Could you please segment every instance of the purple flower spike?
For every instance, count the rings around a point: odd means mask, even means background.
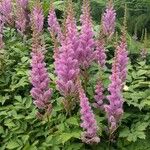
[[[28,0],[17,0],[18,5],[20,5],[25,11],[27,9],[28,5]]]
[[[94,38],[94,33],[92,27],[92,23],[90,14],[89,1],[87,0],[86,2],[85,0],[83,1],[82,14],[80,19],[81,21],[81,31],[79,39],[80,40],[78,49],[76,53],[78,58],[77,58],[82,69],[83,67],[84,69],[89,67],[93,61],[94,59],[94,50],[95,44],[94,40],[93,36]]]
[[[72,3],[72,1],[70,1],[68,8],[68,12],[66,13],[68,13],[65,24],[66,24],[66,39],[69,38],[72,43],[73,47],[73,48],[75,55],[76,56],[74,56],[77,60],[76,53],[79,43],[79,37],[77,28],[76,21],[74,15]]]
[[[63,34],[62,34],[60,26],[58,21],[56,15],[53,5],[53,3],[49,11],[48,22],[49,28],[48,28],[51,34],[57,36],[59,42],[61,43],[63,39]]]
[[[48,105],[49,104],[50,104],[49,100],[51,99],[52,92],[50,88],[49,90],[49,84],[50,80],[47,72],[46,65],[44,62],[44,57],[43,53],[40,50],[35,53],[33,51],[31,54],[32,58],[31,65],[32,68],[31,73],[31,82],[33,86],[32,91],[31,89],[31,94],[34,100],[35,105],[40,109],[46,109]]]
[[[123,36],[122,39],[120,42],[120,43],[117,48],[117,60],[119,68],[120,76],[120,78],[122,82],[122,87],[126,79],[127,73],[127,69],[128,59],[129,61],[128,56],[127,45],[125,40]]]
[[[113,33],[114,35],[115,27],[116,13],[113,6],[111,1],[110,1],[105,12],[102,17],[102,24],[103,34],[107,36],[108,38],[112,37]]]
[[[109,129],[111,134],[116,130],[118,126],[120,121],[123,114],[123,100],[121,90],[122,86],[122,82],[119,75],[120,75],[119,67],[117,62],[117,58],[115,58],[115,60],[113,64],[112,73],[111,77],[110,75],[111,84],[109,86],[108,90],[110,93],[111,94],[107,97],[109,101],[109,105],[104,105],[104,106],[107,116],[109,124]]]
[[[3,37],[3,32],[4,24],[4,20],[2,16],[0,14],[0,48],[1,50],[4,46]]]
[[[103,106],[104,104],[103,99],[104,101],[104,95],[103,94],[104,90],[103,85],[101,79],[97,84],[95,90],[96,95],[95,95],[94,99],[95,97],[95,101],[94,105],[93,103],[94,107],[99,108],[102,110],[103,110]]]
[[[36,32],[38,33],[42,32],[43,29],[44,19],[43,11],[42,10],[41,5],[36,5],[38,6],[34,7],[32,14],[33,27]]]
[[[66,97],[70,96],[73,97],[77,95],[77,87],[76,83],[77,77],[79,73],[79,69],[78,62],[76,58],[76,50],[75,52],[77,45],[76,46],[77,40],[77,32],[76,27],[75,20],[73,16],[72,11],[70,8],[66,19],[66,35],[64,40],[61,44],[61,46],[59,49],[59,50],[55,56],[55,68],[58,79],[57,81],[57,85],[58,89],[63,96]]]
[[[81,109],[80,111],[82,123],[81,124],[82,129],[83,127],[84,132],[83,132],[81,137],[82,141],[88,144],[92,144],[96,143],[95,144],[100,142],[100,138],[97,135],[98,128],[96,120],[90,105],[89,102],[88,98],[87,98],[83,89],[81,87],[79,90],[80,105]]]
[[[13,14],[12,5],[12,1],[10,0],[2,0],[0,3],[0,12],[2,15],[4,19],[5,23],[7,23],[11,25],[15,24],[14,23]]]
[[[103,41],[99,39],[98,41],[97,39],[96,45],[96,49],[95,54],[96,60],[102,69],[105,65],[106,61],[106,57],[104,43]]]
[[[32,86],[31,93],[33,100],[34,98],[34,103],[38,109],[46,110],[46,112],[50,112],[51,104],[49,100],[51,99],[52,92],[50,88],[49,87],[50,80],[49,77],[46,67],[46,63],[44,61],[43,44],[41,38],[42,38],[41,36],[43,28],[43,20],[44,22],[43,12],[40,6],[40,4],[36,5],[33,11],[32,18],[33,33],[32,48],[32,52],[31,54],[32,58],[31,63],[31,67],[30,80],[33,87]]]
[[[27,27],[28,19],[27,6],[28,8],[28,0],[17,0],[16,11],[17,9],[16,16],[16,26],[18,31],[23,35]]]
[[[57,58],[55,62],[55,66],[57,77],[58,75],[57,86],[62,95],[66,97],[69,95],[71,96],[76,95],[77,91],[76,87],[76,83],[77,75],[79,74],[78,63],[76,59],[74,59],[74,54],[73,47],[72,43],[71,43],[68,38],[68,42],[65,42],[60,49],[60,54],[58,54],[59,59]]]

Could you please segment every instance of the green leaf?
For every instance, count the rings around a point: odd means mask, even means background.
[[[3,134],[4,132],[4,130],[2,126],[0,126],[0,134]]]
[[[3,96],[0,96],[0,103],[3,105],[7,99],[8,100],[9,100],[9,96],[7,95]]]
[[[67,122],[67,123],[71,125],[79,126],[79,124],[77,118],[73,117],[71,117],[65,121]]]
[[[4,122],[5,126],[8,126],[10,128],[15,126],[14,122],[10,119],[6,119]]]
[[[62,133],[59,138],[59,139],[62,143],[63,144],[64,144],[72,138],[78,138],[79,140],[80,136],[80,131],[76,131],[78,132],[64,133]]]
[[[29,135],[22,135],[22,137],[21,137],[24,144],[28,141],[29,137]]]
[[[120,131],[119,137],[128,137],[128,136],[130,132],[129,128],[128,127],[124,128],[124,129]]]
[[[72,137],[73,136],[69,133],[62,133],[64,134],[60,135],[60,138],[59,138],[63,144],[70,140]]]
[[[12,140],[10,141],[9,141],[6,147],[8,149],[14,149],[19,147],[20,146],[16,141]]]

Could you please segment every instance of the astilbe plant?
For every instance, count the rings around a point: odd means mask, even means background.
[[[25,10],[29,7],[28,6],[29,0],[17,0],[18,6],[19,4],[21,8]]]
[[[115,57],[113,64],[112,71],[112,75],[110,77],[111,82],[109,86],[108,90],[110,93],[109,97],[108,95],[107,97],[109,101],[109,104],[108,105],[104,105],[105,111],[106,112],[109,124],[109,130],[111,135],[117,128],[120,122],[121,118],[123,114],[123,101],[121,89],[122,82],[120,78],[119,66],[118,65],[117,58]]]
[[[56,37],[59,43],[63,42],[64,38],[62,33],[60,25],[57,19],[53,4],[53,3],[52,1],[50,8],[48,18],[48,22],[49,28],[48,28],[53,39],[53,41]]]
[[[80,111],[82,123],[81,122],[81,127],[82,127],[84,131],[81,136],[82,141],[88,144],[95,144],[100,142],[100,139],[97,134],[98,130],[99,129],[93,112],[88,99],[86,96],[85,92],[82,87],[80,81],[78,81],[78,87],[80,103],[81,110]]]
[[[69,111],[72,99],[76,97],[77,95],[77,87],[76,83],[77,77],[79,73],[78,62],[76,58],[75,59],[74,42],[72,36],[70,36],[71,32],[69,31],[73,31],[74,26],[71,25],[74,24],[74,20],[72,18],[72,12],[71,14],[69,10],[66,20],[66,35],[63,42],[61,42],[61,45],[58,52],[57,57],[55,60],[55,70],[58,78],[57,81],[57,87],[60,92],[64,97],[64,101],[63,101],[66,107],[67,111]]]
[[[81,84],[79,77],[82,73],[83,70],[87,70],[95,58],[102,71],[104,67],[106,62],[105,43],[104,39],[99,38],[95,43],[94,37],[94,33],[92,27],[92,22],[90,14],[89,1],[83,1],[82,13],[81,18],[81,29],[80,33],[78,32],[72,5],[72,1],[69,0],[67,11],[67,16],[65,20],[65,33],[63,34],[55,13],[53,5],[51,7],[49,13],[48,22],[49,26],[49,30],[54,41],[54,50],[55,48],[54,56],[55,62],[54,62],[57,79],[56,83],[59,91],[64,98],[64,103],[68,105],[68,102],[75,98],[79,96],[80,102],[81,112],[80,110],[82,123],[81,126],[84,131],[81,137],[83,142],[90,144],[97,143],[101,140],[97,135],[98,127],[95,118],[94,114],[90,105],[89,101]],[[119,125],[121,118],[123,114],[123,107],[122,86],[125,81],[127,72],[126,68],[128,59],[127,56],[127,46],[125,38],[125,34],[123,34],[121,40],[118,45],[116,49],[114,61],[112,67],[112,74],[110,77],[111,82],[108,89],[110,95],[108,96],[109,104],[104,104],[103,100],[105,98],[103,94],[104,90],[103,84],[101,79],[98,80],[95,91],[95,101],[94,106],[106,112],[109,124],[110,135],[113,134]],[[33,23],[33,32],[32,57],[32,61],[31,82],[33,86],[31,93],[34,99],[36,106],[41,109],[46,109],[50,104],[49,100],[51,96],[51,90],[48,88],[49,80],[47,71],[45,67],[46,65],[44,62],[44,53],[45,53],[41,38],[43,23],[44,18],[40,7],[36,7],[33,11],[32,19]],[[113,35],[115,26],[115,11],[112,4],[111,2],[105,13],[102,20],[108,28],[107,32],[101,33],[104,34],[110,38]],[[59,42],[59,46],[57,45]],[[95,47],[96,49],[94,53]]]
[[[66,97],[71,95],[73,96],[76,92],[75,93],[76,89],[75,81],[76,83],[77,74],[79,73],[78,64],[77,60],[74,58],[74,54],[73,47],[71,43],[68,38],[68,40],[65,44],[64,43],[60,49],[60,54],[58,55],[59,59],[56,59],[55,65],[56,73],[58,78],[57,83],[58,88],[62,95]]]
[[[105,99],[104,94],[104,89],[102,81],[102,79],[98,79],[95,89],[95,97],[94,95],[95,103],[94,102],[93,106],[102,110],[104,109],[104,97]]]
[[[28,0],[16,0],[16,19],[15,23],[16,21],[16,26],[17,30],[22,34],[20,35],[23,35],[27,28],[29,22],[28,18],[29,18],[28,14],[29,16],[28,11]]]
[[[114,33],[115,29],[116,12],[113,6],[112,0],[109,0],[108,5],[107,3],[107,7],[102,17],[102,28],[103,34],[109,38],[111,38]]]
[[[79,37],[77,28],[76,21],[74,16],[74,12],[73,7],[72,0],[68,0],[68,4],[67,15],[65,25],[66,25],[65,34],[65,38],[69,38],[72,43],[75,56],[74,56],[77,60],[79,58],[75,57],[77,56],[77,51],[79,43]]]
[[[121,40],[120,40],[118,45],[116,49],[116,53],[117,61],[119,69],[120,75],[119,74],[122,84],[121,82],[122,86],[122,90],[123,89],[127,75],[127,66],[129,58],[128,57],[127,45],[126,36],[126,30],[127,26],[126,23],[127,25],[126,21],[127,9],[125,5],[124,23],[124,25],[122,29],[122,33]]]
[[[81,24],[81,30],[79,38],[79,44],[78,49],[76,53],[76,54],[78,58],[77,58],[79,62],[80,67],[85,70],[85,69],[89,68],[89,67],[93,61],[94,59],[94,46],[95,48],[94,34],[92,26],[92,22],[90,12],[89,0],[83,0],[82,13],[80,20]]]
[[[119,76],[121,80],[122,84],[122,88],[123,86],[123,85],[126,79],[127,75],[127,71],[128,57],[127,45],[126,43],[125,36],[124,34],[118,46],[117,47],[117,55],[116,53],[117,57],[117,60],[119,68],[120,75]]]
[[[3,34],[4,22],[4,20],[1,14],[0,17],[0,49],[2,49],[4,47]]]
[[[6,23],[12,26],[14,25],[14,19],[12,5],[12,1],[10,0],[2,0],[0,3],[0,12],[3,17],[3,18],[5,22]]]
[[[95,59],[98,65],[99,69],[99,75],[98,80],[96,84],[95,91],[95,97],[94,95],[95,100],[94,107],[98,108],[102,110],[104,109],[104,97],[105,99],[104,94],[104,88],[102,78],[102,73],[105,67],[106,61],[106,53],[105,44],[105,40],[101,32],[101,28],[100,31],[100,33],[98,39],[96,41]]]
[[[40,39],[42,34],[44,18],[41,6],[42,5],[38,4],[34,7],[32,14],[32,23],[33,37],[32,48],[31,57],[32,55],[31,65],[30,80],[32,85],[31,94],[34,100],[34,103],[38,109],[43,110],[47,112],[50,112],[51,110],[51,106],[50,99],[52,94],[52,90],[49,87],[50,80],[49,77],[46,67],[46,63],[44,61],[44,55],[45,51],[42,49],[44,49],[43,44]]]
[[[103,39],[99,38],[96,42],[95,58],[95,59],[101,68],[104,68],[105,67],[106,59],[106,55],[105,50],[106,52],[105,47],[105,41]]]
[[[122,36],[117,47],[116,46],[114,61],[112,65],[112,73],[110,77],[110,80],[111,82],[108,88],[108,90],[110,93],[109,97],[108,95],[107,97],[109,101],[109,104],[104,106],[107,116],[109,124],[110,137],[115,132],[118,127],[122,117],[123,113],[123,104],[124,100],[122,94],[123,86],[126,79],[127,73],[128,54],[127,50],[126,35],[126,16],[127,8],[125,7],[124,21],[124,25],[122,31]]]

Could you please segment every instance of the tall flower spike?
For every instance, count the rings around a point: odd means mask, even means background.
[[[42,37],[40,35],[42,34],[43,24],[44,19],[42,9],[40,4],[39,4],[34,7],[32,16],[33,38],[32,46],[32,50],[31,57],[32,55],[31,66],[32,69],[30,75],[30,80],[32,84],[31,94],[34,100],[34,102],[37,108],[48,111],[51,105],[49,100],[50,100],[52,93],[51,89],[49,87],[49,83],[50,81],[46,67],[46,63],[44,61],[43,44],[42,46],[41,40],[38,40]]]
[[[79,80],[78,85],[79,95],[80,101],[80,105],[81,109],[80,111],[82,123],[81,122],[81,127],[82,127],[84,131],[81,136],[82,141],[88,144],[92,144],[101,142],[100,141],[100,139],[97,135],[98,128],[96,120],[90,105],[88,98],[87,98],[83,89]]]
[[[117,60],[119,68],[120,76],[120,78],[122,82],[122,87],[123,89],[123,85],[126,79],[127,73],[128,56],[127,46],[126,37],[127,28],[126,23],[127,9],[125,5],[125,9],[124,22],[124,28],[123,26],[121,41],[120,40],[119,44],[116,49],[117,55],[116,53],[117,57]]]
[[[94,50],[95,44],[94,40],[93,36],[94,38],[94,33],[92,27],[92,22],[90,14],[90,11],[89,0],[83,0],[82,13],[80,20],[82,25],[81,26],[81,31],[79,39],[80,41],[78,49],[76,53],[77,57],[77,58],[82,69],[85,69],[89,67],[93,61],[94,59]]]
[[[105,49],[104,40],[102,39],[98,39],[96,42],[96,49],[95,54],[96,60],[102,69],[105,65],[106,61],[106,56]]]
[[[4,20],[1,14],[0,16],[0,48],[1,50],[4,46],[3,37],[3,30],[4,24]]]
[[[10,0],[2,0],[0,3],[0,12],[2,15],[4,19],[5,23],[7,23],[11,25],[15,24],[14,23],[13,14],[12,5],[12,1]]]
[[[17,1],[16,5],[17,3],[16,7],[17,5],[16,10],[16,26],[18,31],[23,35],[27,27],[28,19],[27,21],[28,15],[27,17],[28,13],[27,15],[28,0],[17,0],[16,3]]]
[[[109,124],[109,128],[110,134],[114,134],[113,133],[117,128],[121,119],[121,118],[123,114],[123,100],[121,90],[121,85],[122,81],[120,79],[119,72],[120,74],[119,70],[118,61],[117,63],[117,59],[115,56],[115,59],[113,63],[112,71],[112,75],[110,77],[111,82],[109,86],[108,90],[110,93],[111,94],[107,97],[109,101],[109,105],[104,105],[104,106],[107,116]]]
[[[104,93],[103,95],[104,89],[103,84],[101,79],[99,79],[96,86],[95,90],[95,94],[94,99],[95,97],[95,103],[93,105],[94,107],[99,108],[102,110],[103,110],[104,102]]]
[[[76,83],[77,76],[79,72],[78,66],[78,62],[74,57],[74,52],[72,43],[69,39],[60,47],[59,51],[60,53],[56,56],[60,59],[56,59],[55,64],[55,68],[58,79],[57,82],[57,86],[59,90],[64,97],[73,96],[77,94]]]
[[[75,35],[72,34],[72,32],[75,33],[75,23],[73,18],[72,17],[72,13],[68,12],[66,22],[66,35],[64,41],[59,49],[59,54],[56,56],[60,59],[56,59],[55,64],[55,68],[57,76],[58,76],[57,85],[58,88],[61,93],[65,98],[69,96],[70,97],[74,97],[77,93],[77,87],[76,82],[78,74],[79,74],[78,63],[77,59],[75,57],[75,39]]]
[[[69,38],[72,43],[75,55],[76,55],[77,47],[78,49],[79,40],[77,27],[76,22],[74,15],[73,4],[72,5],[72,0],[68,0],[67,12],[66,23],[65,22],[66,26],[66,39]]]
[[[108,5],[107,3],[107,7],[102,17],[102,26],[103,34],[107,36],[109,38],[111,38],[114,33],[115,29],[116,12],[115,11],[113,5],[112,0],[109,0]]]
[[[44,41],[43,43],[42,34],[44,21],[44,17],[42,9],[42,6],[38,3],[37,3],[35,8],[34,6],[31,16],[31,21],[32,25],[33,37],[35,38],[32,38],[32,50],[36,50],[36,46],[37,48],[40,44],[41,45],[42,51],[45,52]]]
[[[51,36],[55,36],[52,38],[57,37],[58,41],[61,43],[63,39],[63,34],[62,34],[60,26],[58,21],[56,15],[53,4],[53,3],[52,1],[50,8],[48,18],[48,22],[49,28],[48,28],[51,34]]]
[[[44,19],[43,11],[42,10],[41,5],[37,4],[36,7],[33,8],[32,17],[32,25],[34,29],[33,31],[37,32],[37,34],[41,33],[43,29]]]
[[[38,48],[36,53],[32,52],[31,54],[32,58],[31,65],[32,68],[31,73],[31,81],[33,88],[32,86],[31,94],[34,100],[34,102],[37,108],[42,109],[47,109],[50,103],[50,101],[49,101],[51,97],[52,93],[51,89],[49,89],[49,83],[50,81],[46,67],[46,65],[44,61],[44,55]]]
[[[25,11],[27,9],[28,5],[28,0],[17,0],[17,2]]]

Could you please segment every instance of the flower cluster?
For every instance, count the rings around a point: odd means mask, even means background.
[[[66,34],[64,39],[62,43],[61,41],[61,46],[59,49],[59,51],[55,63],[55,68],[58,79],[57,82],[57,86],[62,95],[65,97],[75,96],[77,93],[77,87],[76,82],[79,71],[78,62],[75,56],[76,52],[75,54],[76,38],[77,40],[76,36],[77,32],[76,27],[75,20],[73,16],[73,10],[71,10],[71,6],[69,6],[69,9],[66,20]]]
[[[30,76],[30,80],[32,84],[31,94],[34,100],[35,105],[40,109],[44,110],[49,108],[50,104],[49,100],[50,100],[52,93],[51,89],[49,87],[49,83],[50,81],[44,60],[43,46],[41,42],[42,41],[38,39],[42,37],[36,37],[40,35],[41,35],[42,30],[43,28],[43,24],[44,18],[41,6],[39,4],[34,7],[34,8],[32,16],[33,29],[33,34],[32,51],[31,55],[32,57],[31,66],[32,68]]]
[[[103,91],[104,93],[104,88],[101,80],[99,80],[96,85],[95,92],[95,97],[94,95],[95,101],[94,105],[93,103],[94,107],[99,108],[103,110],[103,106],[104,104],[103,99],[104,101],[104,96]]]
[[[32,52],[31,54],[32,58],[31,65],[32,68],[31,73],[31,82],[33,87],[31,91],[31,94],[34,100],[35,105],[40,109],[46,109],[46,108],[50,103],[49,101],[51,97],[52,93],[52,92],[49,88],[49,83],[50,81],[46,67],[46,64],[44,62],[44,57],[43,53],[39,50],[38,49],[36,53]]]
[[[102,69],[105,65],[106,61],[106,57],[105,48],[104,41],[102,39],[98,39],[100,40],[97,40],[96,45],[95,58],[98,63]]]
[[[112,4],[111,0],[110,0],[107,6],[107,8],[105,12],[102,17],[102,24],[103,34],[107,36],[108,38],[112,37],[113,33],[114,35],[115,27],[116,13]]]
[[[28,0],[17,0],[17,6],[16,11],[17,9],[16,16],[16,27],[19,32],[23,35],[27,27],[28,19],[27,9],[28,7]]]
[[[97,135],[98,128],[96,120],[90,105],[89,102],[88,98],[87,98],[83,89],[80,84],[78,87],[79,89],[79,93],[80,103],[81,111],[80,109],[81,119],[82,121],[81,126],[84,130],[84,131],[81,137],[82,141],[88,144],[92,144],[101,142],[100,141],[100,139]]]
[[[3,33],[4,21],[1,15],[0,16],[0,48],[1,50],[4,46],[3,37]]]
[[[122,31],[122,36],[120,41],[118,45],[116,48],[114,60],[112,67],[112,73],[110,77],[111,82],[108,88],[108,90],[110,93],[109,97],[108,95],[107,97],[109,101],[109,105],[104,105],[105,110],[108,118],[110,134],[112,134],[117,128],[118,127],[121,120],[121,118],[123,114],[123,102],[124,102],[122,94],[122,90],[124,86],[124,83],[126,79],[127,73],[128,54],[127,50],[126,33],[126,8],[125,6],[124,24]]]
[[[66,97],[76,95],[77,91],[76,86],[76,82],[77,76],[79,73],[78,65],[78,61],[74,58],[74,52],[72,43],[69,38],[68,38],[60,48],[60,50],[59,48],[60,54],[58,54],[58,58],[56,59],[55,64],[56,73],[58,78],[57,82],[57,86],[62,95]]]
[[[70,40],[71,43],[72,41],[73,48],[75,55],[74,57],[77,59],[76,55],[79,43],[78,31],[77,28],[76,21],[74,15],[73,7],[72,5],[72,1],[70,1],[67,12],[67,16],[65,24],[66,26],[65,33],[66,31],[65,35],[66,33],[65,37],[66,39],[69,38]]]
[[[123,88],[123,85],[126,79],[127,74],[127,70],[128,56],[127,46],[126,42],[125,37],[122,37],[122,38],[118,46],[117,47],[116,52],[117,50],[117,62],[119,67],[120,77],[122,84],[121,82]]]
[[[0,3],[0,12],[3,17],[3,18],[6,24],[7,23],[11,25],[15,24],[14,23],[14,18],[13,20],[14,16],[13,15],[12,4],[11,0],[2,0]]]
[[[62,34],[60,26],[58,21],[56,15],[53,5],[53,3],[50,8],[48,18],[48,22],[49,28],[48,28],[50,32],[52,37],[55,38],[52,36],[56,36],[57,37],[59,42],[61,43],[63,40],[63,34]]]
[[[104,105],[104,106],[107,116],[109,124],[109,129],[111,134],[116,130],[118,126],[123,113],[123,101],[121,89],[122,88],[121,85],[122,82],[120,78],[119,66],[118,65],[117,59],[116,57],[113,63],[112,71],[112,75],[110,77],[111,82],[109,86],[108,90],[110,93],[111,94],[107,97],[109,101],[109,105]]]
[[[17,4],[20,5],[21,8],[25,10],[28,8],[28,0],[17,0]]]
[[[77,51],[76,54],[78,58],[77,58],[82,69],[88,68],[90,66],[94,59],[94,50],[95,44],[94,40],[93,36],[94,38],[94,33],[92,27],[92,23],[90,13],[89,1],[88,0],[84,0],[83,2],[82,13],[80,20],[82,25],[81,26],[81,32],[79,38],[79,46]]]
[[[32,25],[34,30],[32,30],[38,34],[42,32],[43,28],[44,21],[44,17],[42,9],[40,5],[39,4],[35,7],[34,8],[32,14]]]

